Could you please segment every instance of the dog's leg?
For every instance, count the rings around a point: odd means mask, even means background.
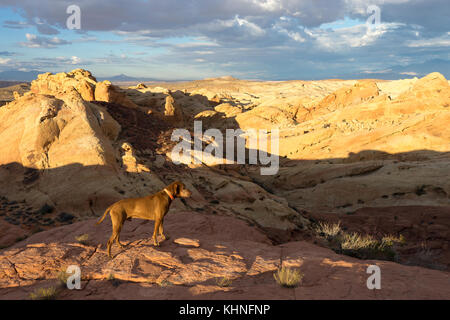
[[[122,220],[124,220],[120,217],[123,216],[118,212],[112,210],[110,211],[112,226],[112,234],[109,240],[108,239],[107,248],[108,255],[111,259],[112,258],[111,251],[111,247],[115,239],[117,241],[118,238],[122,227]]]
[[[123,249],[124,247],[124,245],[120,243],[120,234],[122,225],[119,229],[118,233],[116,237],[116,243],[119,247]]]
[[[164,235],[163,222],[162,220],[161,223],[159,227],[159,234],[161,237],[163,241],[169,238],[168,236]]]
[[[124,245],[120,243],[120,233],[124,224],[127,219],[126,218],[126,213],[124,212],[122,212],[121,218],[121,222],[118,228],[118,233],[116,239],[116,243],[119,247],[123,249],[124,247]]]
[[[161,220],[160,219],[156,219],[158,220],[155,220],[154,232],[152,237],[154,244],[154,246],[159,246],[159,243],[157,238],[157,234],[159,230],[159,228],[161,224]]]
[[[113,233],[107,243],[107,252],[109,257],[112,258],[111,251],[111,247],[113,243],[116,236],[113,231]]]

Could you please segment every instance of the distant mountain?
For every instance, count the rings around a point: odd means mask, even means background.
[[[354,75],[350,75],[346,78],[354,79],[359,78],[373,78],[391,80],[410,78],[416,77],[420,78],[425,76],[430,73],[434,72],[438,72],[442,74],[445,78],[450,79],[450,61],[441,59],[431,59],[433,60],[428,60],[421,63],[406,65],[407,66],[400,65],[394,66],[383,71],[366,73],[362,73]]]
[[[0,80],[9,81],[22,81],[29,82],[36,79],[39,73],[40,74],[45,72],[34,70],[30,71],[26,71],[8,70],[10,71],[6,71],[0,72]]]
[[[154,81],[158,81],[160,80],[155,78],[139,77],[134,77],[128,76],[124,74],[122,74],[118,75],[109,77],[101,78],[97,78],[99,81],[108,80],[112,82],[141,82]]]

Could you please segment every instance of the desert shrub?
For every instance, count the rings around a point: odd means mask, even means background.
[[[231,279],[226,277],[224,277],[216,279],[216,282],[218,286],[223,287],[228,287],[232,284],[232,280]]]
[[[57,287],[49,287],[47,288],[41,288],[37,289],[30,294],[30,298],[33,300],[54,300],[56,297],[58,292],[56,288]]]
[[[114,274],[110,273],[107,278],[108,281],[112,283],[111,284],[115,287],[117,287],[121,284],[120,280],[115,278]]]
[[[75,237],[76,241],[82,244],[86,245],[88,243],[89,235],[87,234],[83,234]]]
[[[163,288],[171,286],[173,284],[170,281],[165,279],[166,280],[163,280],[159,282],[158,283],[159,286]]]
[[[51,206],[47,204],[44,204],[36,213],[40,215],[41,215],[53,212],[54,208]]]
[[[15,242],[19,242],[26,239],[28,237],[25,235],[23,236],[17,237],[15,240]]]
[[[357,250],[365,248],[375,248],[379,242],[369,235],[363,236],[357,233],[353,233],[349,234],[345,233],[342,235],[341,244],[341,249],[346,250]]]
[[[304,275],[298,269],[286,267],[281,267],[274,273],[274,277],[276,281],[280,286],[288,288],[292,288],[297,287],[300,283]]]
[[[405,236],[401,235],[398,237],[397,237],[390,235],[386,235],[388,236],[384,236],[381,241],[386,246],[394,246],[392,245],[397,244],[404,245],[406,242]]]
[[[397,255],[393,247],[395,243],[404,243],[404,237],[397,238],[393,236],[386,236],[379,240],[369,235],[364,236],[356,233],[350,234],[343,234],[341,242],[341,253],[361,259],[370,259],[395,260]]]
[[[315,230],[319,235],[329,239],[333,238],[340,234],[342,231],[340,224],[340,222],[333,224],[328,224],[324,222],[319,222],[316,227]]]
[[[402,245],[406,243],[406,239],[401,235],[397,237],[388,234],[380,239],[378,239],[370,235],[362,235],[356,232],[348,233],[342,230],[339,222],[335,224],[328,224],[324,222],[319,222],[314,229],[317,234],[328,241],[328,246],[337,253],[343,254],[362,259],[370,259],[395,260],[397,255],[394,249],[394,245],[398,244]]]
[[[66,271],[62,270],[57,274],[57,279],[60,286],[65,287],[67,286],[67,280],[69,277],[70,276]]]

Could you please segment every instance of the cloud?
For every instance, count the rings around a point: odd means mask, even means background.
[[[366,24],[362,24],[350,27],[333,30],[323,30],[318,28],[310,30],[307,29],[306,32],[311,38],[315,39],[317,45],[325,50],[330,51],[349,50],[358,47],[365,47],[373,44],[386,33],[397,29],[403,25],[394,23],[383,23],[369,29]]]
[[[312,28],[350,16],[363,20],[367,19],[367,6],[372,5],[378,5],[381,9],[381,17],[384,22],[399,22],[408,24],[421,22],[424,27],[430,27],[442,30],[448,25],[447,19],[450,8],[447,0],[291,0],[193,0],[181,2],[177,0],[153,1],[129,0],[126,4],[118,0],[78,0],[77,5],[81,8],[82,20],[82,31],[93,31],[118,30],[124,31],[153,30],[176,30],[181,31],[185,28],[198,24],[203,24],[218,20],[225,21],[234,19],[237,15],[241,19],[252,16],[267,21],[283,16],[297,19],[302,26]],[[50,26],[64,28],[68,15],[65,10],[73,2],[46,0],[37,1],[21,0],[3,0],[1,5],[21,8],[28,23],[32,23],[36,17]]]
[[[6,51],[0,51],[0,56],[10,56],[14,55],[14,52]]]
[[[3,0],[1,6],[15,7],[21,16],[17,21],[5,21],[3,25],[12,28],[35,28],[20,45],[29,48],[53,48],[72,43],[73,46],[86,42],[103,52],[110,48],[112,55],[93,57],[94,49],[86,56],[77,57],[83,64],[104,65],[110,64],[124,68],[142,63],[151,68],[161,65],[168,69],[177,68],[202,75],[208,72],[273,78],[315,78],[348,75],[352,72],[362,73],[368,70],[387,70],[399,65],[405,68],[400,72],[418,72],[407,66],[434,59],[448,60],[450,14],[448,0],[213,0],[172,0],[156,1],[130,0],[125,3],[119,0],[77,0],[81,10],[81,30],[68,32],[81,32],[82,38],[69,41],[49,36],[66,29],[67,7],[73,1],[65,0],[57,1]],[[369,5],[379,6],[381,24],[369,30],[365,23],[371,13],[367,10]],[[130,49],[125,59],[120,57],[124,49]],[[76,59],[67,58],[66,64],[71,65]],[[192,68],[178,68],[189,64],[193,64]],[[47,61],[39,60],[46,67]]]
[[[15,21],[7,20],[3,22],[3,26],[4,28],[15,29],[20,29],[29,28],[33,26],[25,21]]]
[[[417,76],[418,74],[417,72],[413,72],[409,71],[410,72],[406,71],[408,72],[401,72],[400,74],[404,75],[413,76]]]
[[[25,29],[29,28],[36,27],[37,31],[42,34],[51,35],[59,34],[59,31],[55,28],[45,21],[43,21],[38,18],[34,18],[29,21],[16,21],[8,20],[4,21],[3,26],[4,28],[15,29]]]
[[[27,33],[26,36],[27,41],[18,43],[22,46],[30,48],[53,48],[57,46],[69,44],[72,43],[57,37],[50,38],[50,37],[39,36],[32,34]]]
[[[407,42],[407,46],[410,47],[414,48],[423,47],[449,47],[450,45],[450,32],[448,32],[444,35],[439,37],[429,38],[427,39],[411,40]]]
[[[0,58],[0,65],[4,65],[8,64],[11,60],[10,58]]]
[[[74,64],[78,64],[82,61],[81,60],[80,58],[76,56],[72,56],[71,59],[71,63]]]

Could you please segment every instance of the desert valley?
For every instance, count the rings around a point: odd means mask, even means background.
[[[435,72],[424,77],[395,80],[254,81],[225,77],[183,82],[114,83],[98,80],[87,70],[77,69],[66,73],[42,73],[34,81],[0,88],[0,251],[0,299],[29,299],[41,288],[56,288],[58,299],[448,299],[450,295],[450,84],[441,73]],[[194,132],[194,121],[201,121],[204,129],[252,129],[279,130],[279,171],[273,175],[260,175],[260,165],[229,163],[174,164],[170,154],[176,142],[171,140],[173,129],[182,128]],[[108,206],[121,199],[144,196],[159,191],[174,180],[181,180],[192,192],[191,199],[175,199],[166,218],[165,229],[170,237],[155,248],[152,241],[153,221],[135,219],[125,222],[121,236],[126,248],[112,247],[113,260],[106,255],[105,246],[111,231],[110,217],[97,227],[96,222]],[[301,284],[294,288],[282,288],[272,276],[280,267],[298,268],[303,276]],[[81,270],[81,290],[62,289],[60,284],[68,265],[79,265]],[[378,265],[382,275],[382,290],[367,290],[368,265]]]

